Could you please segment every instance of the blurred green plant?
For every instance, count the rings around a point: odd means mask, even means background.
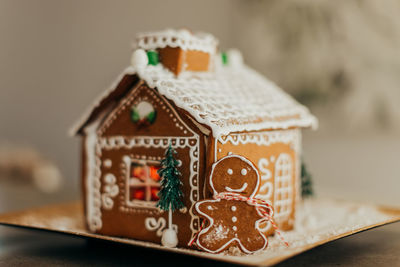
[[[301,192],[302,198],[307,198],[313,196],[314,194],[313,186],[312,177],[311,173],[309,172],[304,162],[302,160],[301,167]]]

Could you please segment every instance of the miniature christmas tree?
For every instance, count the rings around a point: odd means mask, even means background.
[[[158,194],[160,198],[157,205],[161,210],[168,211],[168,228],[163,232],[162,241],[162,245],[169,247],[174,247],[178,244],[177,234],[172,228],[172,212],[184,208],[184,205],[182,201],[183,194],[180,187],[181,187],[182,183],[179,178],[180,178],[181,174],[177,168],[179,164],[178,160],[175,159],[175,155],[178,153],[174,150],[170,144],[165,153],[165,158],[161,162],[161,168],[157,171],[161,177],[161,188]]]
[[[314,194],[313,190],[312,181],[312,177],[303,161],[302,163],[301,166],[301,183],[302,197],[305,198],[312,196]]]

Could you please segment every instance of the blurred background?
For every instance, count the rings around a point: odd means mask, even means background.
[[[309,170],[313,175],[315,191],[319,197],[332,197],[395,206],[400,204],[400,2],[396,0],[356,0],[340,1],[318,0],[280,0],[258,1],[236,0],[170,1],[44,0],[0,0],[0,211],[4,211],[76,199],[80,197],[80,139],[67,136],[68,130],[97,96],[110,85],[122,70],[129,64],[134,38],[137,32],[185,27],[195,31],[211,32],[219,39],[222,49],[236,47],[242,51],[246,63],[268,77],[309,107],[319,119],[320,127],[318,131],[304,130],[304,159]]]

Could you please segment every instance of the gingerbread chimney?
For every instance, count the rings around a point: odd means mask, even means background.
[[[212,35],[201,33],[194,34],[187,30],[183,29],[181,30],[168,30],[157,32],[146,33],[139,35],[137,42],[137,47],[146,51],[149,58],[149,64],[154,65],[161,64],[172,72],[177,75],[185,71],[201,72],[210,71],[212,68],[212,59],[216,52],[218,42]]]

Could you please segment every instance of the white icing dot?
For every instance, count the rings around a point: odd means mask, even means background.
[[[184,207],[179,210],[181,213],[186,213],[187,211],[187,207]]]
[[[237,222],[237,217],[235,216],[232,217],[232,222]]]
[[[207,206],[208,211],[209,210],[212,210],[212,207],[211,206]]]
[[[236,211],[237,210],[236,206],[232,206],[231,209],[232,211]]]
[[[235,231],[237,231],[237,227],[235,226],[234,226],[231,228]]]
[[[110,168],[112,165],[112,161],[110,159],[106,159],[106,161],[105,159],[103,163],[105,167]]]
[[[227,171],[228,174],[231,175],[233,174],[233,170],[229,168]]]
[[[228,152],[228,155],[232,155],[234,153],[232,152]]]
[[[112,184],[116,182],[116,177],[112,174],[109,173],[105,175],[104,179],[106,183]]]
[[[218,152],[222,152],[222,149],[220,148],[219,147]]]
[[[247,170],[243,168],[241,171],[242,176],[243,175],[246,175],[247,174]]]

